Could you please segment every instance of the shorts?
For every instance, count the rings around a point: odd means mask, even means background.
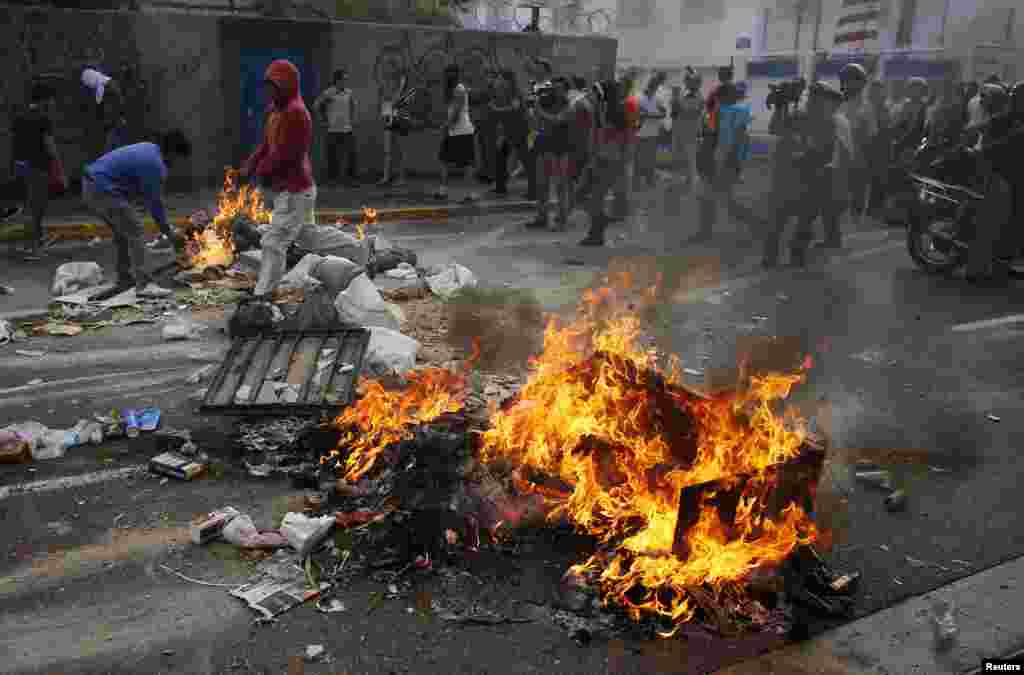
[[[473,134],[463,134],[454,136],[447,136],[443,139],[439,156],[439,160],[446,165],[457,168],[465,168],[471,166],[475,163],[475,138]]]

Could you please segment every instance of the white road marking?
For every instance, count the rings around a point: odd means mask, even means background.
[[[1024,314],[1017,314],[996,318],[955,325],[950,329],[954,332],[967,332],[992,328],[1024,322]]]
[[[56,380],[47,380],[35,385],[29,384],[0,390],[0,395],[19,393],[56,387],[64,388],[66,385],[107,380],[116,377],[142,376],[175,371],[187,368],[187,365],[163,368],[116,372]]]
[[[145,371],[126,380],[111,381],[124,373],[107,374],[102,381],[93,380],[85,386],[73,387],[64,387],[55,390],[51,388],[54,382],[47,382],[35,387],[20,387],[14,389],[31,390],[23,394],[0,399],[0,410],[5,408],[28,405],[41,401],[48,402],[73,398],[88,398],[95,401],[110,400],[111,394],[122,398],[126,392],[145,390],[149,392],[152,388],[178,381],[184,386],[185,374],[180,371],[188,370],[188,367],[180,367],[160,377],[147,377],[158,370]]]
[[[128,467],[98,471],[82,474],[37,481],[10,486],[0,486],[0,501],[15,495],[29,493],[41,493],[76,488],[94,484],[126,478],[147,471],[148,467],[144,465],[134,465]]]

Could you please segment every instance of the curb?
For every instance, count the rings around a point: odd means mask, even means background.
[[[385,208],[377,209],[377,222],[392,222],[406,220],[423,220],[464,217],[534,211],[536,207],[536,201],[516,200],[509,200],[498,202],[482,202],[462,204],[440,204],[436,206],[420,206]],[[88,241],[96,237],[103,239],[110,239],[112,235],[108,227],[104,224],[92,222],[80,222],[67,221],[47,224],[47,231],[64,241]],[[324,219],[335,220],[342,218],[351,222],[359,222],[362,217],[362,209],[336,209],[324,208],[316,211],[320,224],[325,224]],[[159,234],[159,227],[147,216],[144,221],[145,234]],[[172,223],[183,224],[188,216],[177,214],[169,217]]]
[[[718,675],[863,675],[867,673],[926,673],[930,675],[956,675],[979,672],[982,659],[1017,658],[1024,643],[1024,622],[1020,621],[1020,606],[1024,593],[1024,557],[1017,557],[984,570],[978,571],[919,596],[912,597],[877,612],[825,632],[807,641],[793,644],[718,671]],[[947,649],[937,646],[932,621],[933,601],[951,601],[956,607],[958,635]]]

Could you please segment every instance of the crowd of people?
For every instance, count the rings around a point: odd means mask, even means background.
[[[788,95],[773,94],[770,132],[779,138],[773,156],[770,219],[740,204],[734,194],[751,153],[751,109],[744,84],[735,82],[732,67],[719,68],[717,84],[704,97],[701,77],[688,66],[681,86],[666,87],[666,73],[654,72],[644,82],[635,68],[616,78],[587,80],[579,75],[557,74],[543,61],[544,79],[522,86],[513,70],[491,72],[482,91],[466,87],[458,64],[446,67],[442,83],[445,108],[437,157],[440,179],[435,197],[447,200],[450,174],[468,169],[498,197],[508,195],[510,178],[525,174],[528,199],[537,201],[537,213],[527,228],[565,230],[573,210],[584,210],[591,225],[582,246],[604,246],[608,225],[627,218],[634,209],[634,190],[656,186],[659,167],[696,198],[698,230],[693,242],[712,238],[720,211],[751,226],[751,240],[763,242],[763,266],[773,268],[779,265],[782,236],[790,219],[798,222],[790,247],[790,264],[805,266],[817,218],[823,220],[823,248],[841,247],[843,214],[865,214],[884,207],[889,166],[916,147],[921,137],[955,137],[969,132],[983,137],[1007,89],[992,78],[980,86],[946,84],[932,97],[927,81],[914,77],[906,83],[906,97],[894,105],[886,101],[886,83],[871,79],[861,65],[851,64],[842,69],[839,90],[821,82],[792,86]],[[292,62],[277,60],[264,73],[268,107],[263,141],[242,167],[242,176],[267,191],[273,218],[262,232],[262,267],[254,295],[268,297],[283,275],[287,250],[313,216],[318,191],[310,158],[316,119],[326,125],[327,183],[358,184],[360,177],[356,138],[358,103],[345,70],[335,71],[330,86],[307,108],[300,93],[299,72]],[[168,295],[145,275],[143,227],[129,200],[142,197],[162,232],[154,248],[183,248],[167,219],[161,195],[169,164],[192,151],[181,131],[166,132],[154,143],[123,144],[123,118],[116,112],[109,118],[106,153],[84,167],[82,193],[86,206],[111,227],[117,247],[117,288],[135,287],[141,295]],[[62,171],[51,119],[55,90],[37,82],[25,111],[14,121],[14,158],[33,228],[27,257],[39,257],[46,239],[42,223],[50,196],[61,189]],[[402,76],[382,92],[384,175],[378,186],[401,186],[407,177],[402,152],[410,134],[428,127],[417,101],[421,94]],[[117,81],[89,67],[81,73],[81,81],[99,105],[119,92]],[[662,163],[660,149],[671,147],[671,165]],[[615,194],[611,210],[605,210],[608,193]],[[555,217],[550,223],[552,194]]]

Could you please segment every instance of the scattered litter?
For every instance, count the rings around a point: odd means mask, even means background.
[[[963,566],[967,566],[967,567],[971,566],[971,563],[967,561],[958,559],[952,559],[951,562],[958,565]]]
[[[0,320],[0,346],[8,344],[14,340],[15,333],[15,329],[12,323],[7,320]]]
[[[855,572],[853,573],[845,574],[832,581],[829,585],[833,591],[840,592],[852,590],[861,576],[859,572]]]
[[[339,613],[347,611],[346,605],[341,601],[336,598],[332,598],[326,599],[322,598],[316,603],[317,610],[323,613]]]
[[[948,647],[956,638],[958,634],[958,627],[956,621],[956,606],[953,600],[933,599],[931,606],[931,616],[935,637],[936,645],[941,648]]]
[[[987,417],[988,420],[994,422],[1000,422],[1001,418],[1000,417],[993,414],[988,414]]]
[[[165,324],[162,330],[162,336],[165,341],[176,341],[197,339],[201,335],[203,328],[201,325],[179,316],[169,323]]]
[[[188,582],[195,584],[212,587],[229,588],[238,588],[238,584],[214,583],[196,579],[187,576],[161,563],[160,567],[166,571]]]
[[[221,536],[230,543],[241,548],[268,549],[273,548],[282,548],[288,545],[288,542],[278,530],[269,530],[261,531],[256,528],[250,516],[246,514],[237,514],[221,529]]]
[[[262,478],[266,478],[272,475],[273,471],[273,467],[268,464],[256,465],[250,464],[247,460],[245,464],[247,472],[251,477]]]
[[[311,589],[307,587],[305,578],[299,569],[295,575],[287,579],[265,578],[255,583],[246,585],[231,591],[231,595],[245,601],[249,607],[259,612],[264,620],[271,620],[294,607],[318,596],[330,588],[330,583],[320,582],[318,588]]]
[[[42,384],[44,380],[40,378],[35,378],[31,380],[26,383],[31,386],[34,386]]]
[[[203,473],[207,469],[205,465],[178,453],[168,452],[153,457],[149,463],[150,471],[157,474],[171,477],[181,480],[189,481]]]
[[[161,418],[161,411],[157,408],[149,407],[137,411],[138,426],[141,431],[148,432],[153,432],[159,427]]]
[[[33,332],[37,334],[44,334],[52,336],[62,336],[71,337],[79,335],[83,332],[82,326],[73,323],[63,322],[49,322],[34,329]]]
[[[98,286],[104,282],[104,272],[97,262],[72,262],[62,264],[56,269],[51,291],[54,296],[63,296],[87,288]]]
[[[904,582],[899,579],[894,577],[893,580],[894,583],[898,585],[903,585]]]
[[[220,537],[226,525],[241,513],[229,506],[209,513],[201,520],[192,524],[191,529],[191,541],[197,545],[204,545]]]
[[[15,295],[15,290],[12,286],[0,285],[0,295]]]
[[[288,512],[281,523],[281,533],[292,547],[298,551],[301,557],[305,558],[326,538],[335,525],[335,516],[324,516],[317,518],[312,518],[300,513]]]
[[[385,276],[396,279],[403,280],[412,280],[418,278],[418,273],[415,267],[408,263],[404,262],[399,264],[396,268],[386,271]]]
[[[299,263],[285,274],[278,285],[281,288],[300,288],[306,291],[311,291],[321,286],[321,282],[312,276],[315,269],[322,263],[323,259],[320,255],[312,254],[308,254],[301,259]]]
[[[891,489],[891,475],[889,471],[882,470],[878,471],[856,471],[855,476],[856,480],[860,481],[867,484],[884,489]]]
[[[162,655],[167,656],[171,656],[175,654],[175,650],[170,649],[166,649],[161,651]]]
[[[684,373],[693,376],[704,376],[704,371],[689,368],[684,368]]]
[[[896,490],[885,498],[884,503],[886,509],[891,512],[901,511],[906,508],[906,500],[907,500],[905,492],[901,490]]]
[[[22,356],[36,358],[40,358],[45,356],[47,352],[40,350],[15,350],[15,354]]]
[[[115,527],[119,522],[119,521],[124,518],[129,514],[125,513],[122,513],[115,517],[113,524]]]
[[[215,373],[218,366],[217,364],[209,364],[199,369],[194,372],[187,378],[186,383],[190,385],[195,385],[200,383],[210,376]]]
[[[769,317],[761,315],[756,315],[752,317],[752,320],[760,322],[768,321]]]
[[[310,275],[321,283],[332,297],[348,288],[353,279],[365,271],[363,267],[346,258],[334,256],[326,256],[310,271]]]
[[[776,295],[776,299],[781,302],[787,302],[790,300],[790,296],[784,293],[779,293]]]
[[[456,263],[449,263],[448,265],[432,268],[425,278],[427,285],[434,294],[444,299],[449,299],[464,288],[477,288],[478,281],[474,274],[467,268]]]
[[[308,662],[313,662],[321,660],[324,656],[326,651],[323,645],[316,644],[318,645],[307,645],[305,652],[305,657]]]
[[[933,466],[929,466],[929,470],[936,473],[949,473],[952,471],[949,469],[947,469],[939,467]]]
[[[886,360],[885,354],[881,351],[876,349],[870,349],[852,356],[852,358],[877,366],[882,365]]]

